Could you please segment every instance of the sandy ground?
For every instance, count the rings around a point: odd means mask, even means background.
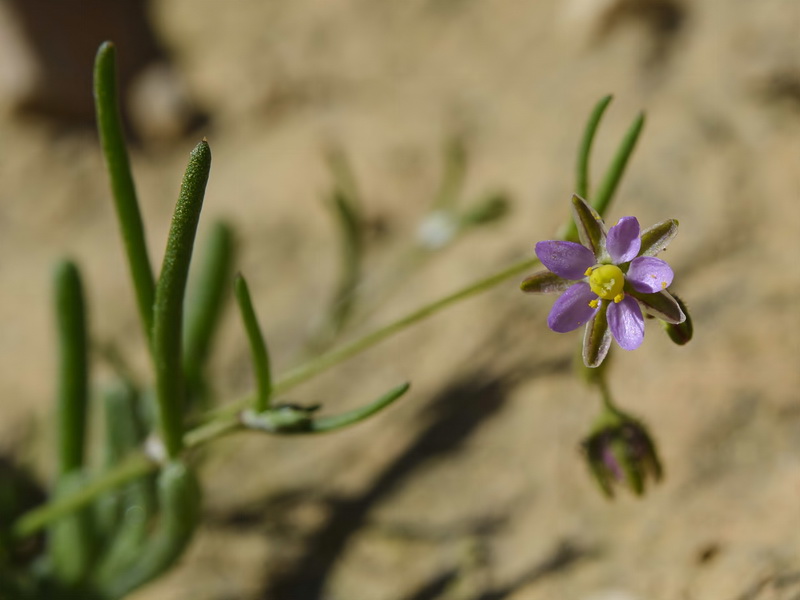
[[[295,364],[328,301],[337,272],[335,231],[320,201],[330,182],[322,151],[335,143],[352,161],[370,215],[384,223],[385,233],[372,241],[368,280],[390,281],[438,185],[443,141],[462,134],[471,155],[466,196],[501,187],[514,199],[511,217],[459,240],[406,278],[367,320],[344,337],[351,338],[531,253],[535,241],[550,238],[565,216],[573,187],[574,152],[589,110],[604,93],[615,94],[595,148],[595,180],[638,110],[647,110],[647,126],[609,219],[635,214],[644,225],[675,216],[682,229],[666,255],[695,320],[696,340],[677,348],[651,323],[641,350],[616,354],[610,381],[620,404],[652,425],[668,476],[643,499],[604,500],[588,476],[577,447],[599,409],[598,398],[572,376],[569,366],[578,336],[552,334],[544,323],[551,299],[522,295],[515,280],[458,306],[292,392],[290,400],[323,403],[332,411],[365,402],[407,378],[413,391],[389,412],[348,432],[313,439],[242,436],[221,441],[202,466],[207,522],[173,573],[133,595],[136,600],[319,599],[797,600],[800,596],[800,215],[800,4],[793,0],[618,1],[410,0],[403,2],[300,0],[293,2],[163,0],[153,8],[159,31],[196,101],[211,115],[206,134],[215,155],[200,238],[215,217],[232,222],[240,238],[239,268],[248,276],[279,372]],[[148,372],[95,134],[57,131],[40,121],[15,119],[7,110],[0,121],[0,314],[3,322],[0,340],[0,440],[8,447],[27,429],[40,441],[29,451],[43,476],[49,472],[50,409],[54,370],[49,269],[65,253],[79,260],[88,284],[94,338],[124,342],[135,369]],[[185,158],[196,138],[140,146],[133,157],[152,256],[160,255]],[[213,365],[221,400],[252,389],[243,333],[230,310]]]

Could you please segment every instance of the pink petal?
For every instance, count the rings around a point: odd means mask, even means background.
[[[610,303],[607,309],[608,324],[613,336],[621,347],[626,350],[633,350],[639,347],[643,341],[644,335],[644,320],[641,309],[633,297],[627,295],[618,303]]]
[[[597,309],[589,306],[589,302],[597,298],[591,289],[588,283],[581,282],[573,285],[564,292],[555,302],[548,317],[548,325],[551,330],[561,333],[573,331],[591,319]]]
[[[634,217],[623,217],[618,223],[609,229],[607,236],[606,249],[614,264],[619,264],[631,261],[638,255],[641,246],[639,221]]]
[[[664,261],[658,258],[646,256],[636,257],[631,263],[626,278],[634,289],[643,293],[655,293],[666,289],[673,281],[673,272],[669,265]]]
[[[556,241],[543,241],[536,244],[535,251],[538,258],[547,269],[559,276],[569,280],[578,280],[583,278],[586,270],[595,264],[595,258],[593,253],[581,244],[572,242],[555,240]]]

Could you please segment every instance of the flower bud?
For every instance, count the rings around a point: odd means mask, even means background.
[[[690,313],[682,299],[672,292],[670,292],[673,297],[677,302],[686,318],[683,322],[676,324],[669,323],[665,321],[661,321],[662,326],[667,334],[673,342],[679,345],[684,345],[692,339],[693,333],[693,325]]]
[[[601,489],[608,498],[613,498],[615,484],[627,487],[637,495],[643,495],[647,478],[659,481],[663,474],[656,447],[645,426],[640,422],[616,410],[607,409],[598,421],[593,432],[582,444],[590,468]]]

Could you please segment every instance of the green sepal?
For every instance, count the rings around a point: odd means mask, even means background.
[[[582,356],[585,366],[591,368],[595,368],[602,364],[610,348],[612,336],[607,320],[606,311],[609,300],[599,299],[600,306],[586,327],[584,335]]]
[[[691,316],[684,302],[676,295],[673,292],[671,295],[678,304],[685,317],[684,321],[680,323],[670,323],[666,321],[661,321],[662,326],[667,334],[673,342],[679,345],[684,345],[691,341],[693,334],[693,324]]]
[[[686,319],[686,315],[677,300],[666,290],[654,293],[642,293],[635,290],[626,281],[624,292],[634,297],[640,304],[645,312],[668,323],[675,324],[683,323]]]
[[[576,167],[576,194],[582,197],[589,197],[590,193],[589,187],[589,159],[593,143],[598,127],[603,115],[613,98],[611,94],[600,99],[595,106],[586,125],[579,149]]]
[[[130,273],[133,281],[140,318],[148,340],[152,332],[153,314],[153,304],[155,296],[155,282],[148,255],[143,223],[129,161],[119,107],[117,84],[116,51],[113,43],[106,41],[100,45],[96,55],[94,69],[94,93],[97,127],[106,167],[110,180],[115,209],[125,248]]]
[[[667,247],[671,241],[677,234],[679,223],[677,219],[668,219],[652,226],[640,234],[641,244],[639,256],[655,256]]]
[[[603,178],[594,193],[589,195],[592,201],[592,205],[601,216],[605,215],[608,209],[629,161],[645,123],[645,113],[639,113],[630,126],[622,140]]]
[[[255,399],[254,408],[256,412],[264,412],[270,408],[273,389],[270,359],[268,347],[261,331],[255,311],[253,307],[248,285],[244,277],[239,273],[234,282],[234,293],[240,313],[247,335],[251,352],[252,361],[257,383],[257,393]]]
[[[521,281],[520,288],[523,292],[530,293],[559,293],[565,290],[574,283],[564,279],[555,274],[550,271],[544,271],[534,274]]]
[[[576,374],[587,384],[591,386],[600,386],[604,385],[605,377],[610,364],[614,361],[611,360],[613,353],[610,348],[606,352],[606,354],[602,361],[596,367],[590,367],[585,364],[583,357],[584,340],[582,340],[574,355],[573,362],[573,368]],[[610,336],[607,341],[610,345]]]
[[[605,243],[606,233],[605,226],[601,217],[596,210],[589,205],[584,199],[577,195],[573,195],[572,200],[572,208],[573,218],[578,231],[579,238],[582,244],[593,252],[598,262],[602,262],[606,257]]]

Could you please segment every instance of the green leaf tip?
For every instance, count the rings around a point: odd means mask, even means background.
[[[408,391],[411,383],[407,382],[392,389],[376,400],[369,404],[346,412],[341,414],[328,417],[314,418],[313,413],[318,407],[306,407],[284,404],[260,413],[248,410],[241,413],[240,418],[241,422],[246,428],[280,434],[301,434],[324,433],[335,431],[359,423],[389,406]]]
[[[156,392],[159,426],[169,457],[176,458],[182,450],[182,440],[183,428],[182,415],[185,392],[185,378],[183,370],[182,345],[183,311],[186,284],[198,225],[211,165],[211,152],[207,143],[201,141],[191,152],[174,212],[160,274],[156,286],[153,311],[152,352],[156,375]]]
[[[261,413],[269,409],[273,390],[270,359],[268,349],[259,325],[245,278],[239,273],[236,277],[234,283],[234,292],[250,347],[252,364],[256,377],[258,390],[256,395],[254,407],[256,413]]]
[[[89,375],[88,340],[85,296],[79,270],[76,264],[68,260],[63,260],[56,266],[54,279],[56,316],[59,344],[59,364],[57,406],[59,475],[64,476],[73,471],[78,470],[83,466],[88,415]]]

